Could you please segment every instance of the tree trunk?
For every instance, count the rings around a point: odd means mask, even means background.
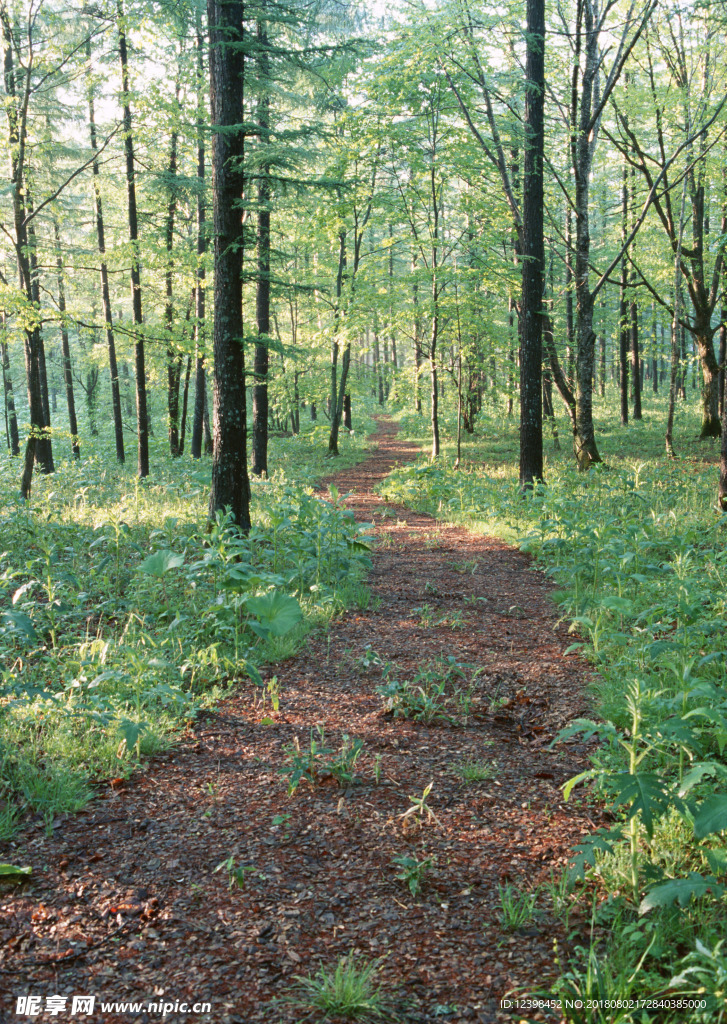
[[[138,225],[135,179],[135,164],[130,101],[130,90],[126,33],[126,23],[122,0],[117,0],[117,16],[119,39],[119,50],[122,78],[124,145],[125,149],[129,236],[131,245],[131,289],[133,318],[136,334],[135,349],[136,398],[138,449],[137,471],[140,479],[149,475],[149,451],[148,447],[149,423],[147,404],[145,358],[139,252]]]
[[[0,343],[0,356],[2,363],[4,397],[5,401],[5,419],[8,448],[12,456],[17,456],[20,452],[19,434],[9,359],[9,353],[7,344],[3,339]],[[2,330],[5,331],[5,317],[3,313],[3,321]]]
[[[543,169],[544,123],[543,119],[545,22],[544,0],[527,0],[526,57],[524,188],[522,243],[523,241],[520,368],[520,487],[529,490],[543,477],[542,402],[542,301],[544,282],[543,195]]]
[[[61,252],[60,231],[57,218],[54,214],[53,218],[58,290],[58,306],[61,316],[61,329],[63,372],[66,393],[70,432],[72,441],[72,454],[75,459],[79,459],[80,453],[71,361],[68,332],[65,319],[66,305],[63,261]]]
[[[196,29],[197,51],[197,254],[195,301],[195,397],[190,449],[193,459],[200,459],[202,454],[203,425],[206,389],[204,329],[205,325],[205,275],[204,258],[207,246],[206,229],[206,212],[204,187],[205,171],[205,114],[204,55],[205,40],[202,28],[201,13],[198,8]]]
[[[701,362],[703,379],[702,388],[702,422],[700,438],[716,437],[721,435],[721,426],[719,414],[719,368],[715,355],[713,346],[711,325],[699,322],[695,323],[696,331],[695,338]]]
[[[183,455],[185,446],[186,427],[187,421],[189,388],[192,358],[189,354],[187,360],[183,393],[179,448],[179,453],[180,457]]]
[[[629,369],[628,362],[629,356],[630,338],[628,294],[628,264],[625,252],[621,261],[620,301],[619,306],[619,353],[620,367],[619,380],[621,425],[627,425],[629,418]],[[628,235],[628,166],[624,158],[622,169],[622,207],[621,240],[623,245]]]
[[[244,58],[242,53],[244,0],[208,0],[207,8],[210,37],[210,79],[213,140],[212,147],[212,179],[215,261],[214,309],[214,451],[209,516],[228,510],[234,523],[246,533],[250,528],[250,491],[247,464],[247,434],[244,348],[241,343],[244,333],[242,310],[243,231],[241,211],[243,185],[244,137],[241,127],[244,105]]]
[[[256,308],[256,322],[258,334],[264,339],[255,345],[252,426],[252,473],[259,476],[267,475],[268,423],[269,402],[268,395],[269,354],[268,339],[270,332],[270,273],[271,187],[268,166],[262,166],[259,171],[258,200]],[[258,120],[259,142],[261,147],[268,147],[270,142],[270,63],[266,25],[260,21],[257,26],[257,73],[260,96],[258,103]]]
[[[100,258],[100,270],[102,301],[108,351],[116,452],[117,462],[125,463],[125,456],[119,378],[113,326],[113,314],[111,305],[108,272],[105,256],[105,231],[100,184],[100,173],[98,159],[94,158],[92,167],[94,190],[94,200],[98,247]],[[94,102],[92,87],[89,82],[88,91],[90,138],[92,151],[96,154],[98,148],[97,143]],[[86,44],[86,52],[89,63],[91,59],[90,37]]]
[[[168,198],[165,239],[166,257],[165,284],[165,302],[164,321],[167,334],[167,387],[168,437],[171,457],[176,458],[180,456],[179,433],[179,401],[181,370],[183,357],[181,352],[176,352],[172,343],[172,334],[174,326],[173,277],[174,268],[173,253],[175,216],[177,207],[177,155],[178,133],[175,122],[171,135],[167,176]],[[179,110],[179,100],[180,86],[178,80],[175,86],[175,115]]]

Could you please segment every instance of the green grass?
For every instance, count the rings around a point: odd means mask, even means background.
[[[322,968],[314,975],[296,977],[300,994],[292,998],[296,1006],[321,1013],[323,1020],[342,1017],[350,1020],[367,1021],[393,1018],[388,1014],[381,987],[376,984],[377,964],[373,963],[366,964],[357,959],[354,953],[340,959],[333,970]]]
[[[324,627],[350,604],[366,604],[367,551],[358,545],[360,530],[340,503],[321,502],[309,489],[314,480],[365,458],[367,433],[375,424],[369,418],[356,437],[343,433],[339,459],[326,458],[325,425],[305,425],[299,437],[272,437],[269,456],[272,479],[252,482],[253,528],[248,538],[238,538],[220,522],[209,531],[207,514],[211,461],[170,460],[158,444],[147,481],[136,480],[131,463],[123,468],[97,454],[75,462],[61,461],[53,477],[35,476],[31,503],[16,500],[20,460],[0,461],[0,786],[0,837],[7,837],[32,814],[50,823],[55,815],[75,811],[91,798],[93,782],[131,773],[139,760],[163,749],[202,708],[210,706],[235,683],[255,676],[255,665],[289,658],[312,628]],[[279,595],[268,610],[252,612],[246,603],[256,595]]]
[[[545,486],[526,499],[519,492],[517,476],[518,426],[489,408],[479,417],[475,437],[463,437],[462,469],[453,470],[455,420],[445,416],[443,456],[434,466],[425,462],[394,471],[380,488],[385,497],[520,545],[553,577],[560,589],[555,597],[573,632],[573,645],[598,668],[592,688],[594,724],[579,727],[601,737],[586,797],[614,805],[614,833],[583,844],[575,861],[583,880],[579,888],[586,912],[595,905],[592,943],[562,968],[562,993],[608,991],[608,998],[675,992],[669,985],[683,968],[678,985],[723,993],[724,958],[717,921],[724,917],[727,866],[722,831],[727,825],[727,694],[724,639],[727,622],[727,520],[716,507],[718,440],[699,441],[698,405],[678,407],[675,434],[676,459],[666,458],[664,441],[666,396],[646,396],[643,422],[619,426],[613,392],[595,410],[597,443],[605,463],[582,475],[575,470],[566,420],[559,420],[560,453],[546,437]],[[427,449],[427,423],[407,413],[401,425]],[[659,1018],[675,1022],[685,1018],[676,1010]],[[641,1020],[625,1011],[618,1020]],[[583,1021],[611,1018],[585,1015]]]

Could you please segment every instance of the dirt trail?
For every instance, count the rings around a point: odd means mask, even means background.
[[[165,1020],[230,1024],[282,1024],[322,1018],[276,1001],[290,992],[295,974],[306,974],[355,949],[367,960],[381,958],[380,979],[391,999],[391,1018],[409,1022],[510,1020],[499,1001],[514,985],[544,986],[553,972],[553,938],[565,939],[543,897],[538,915],[512,934],[501,927],[499,885],[527,889],[567,859],[568,850],[592,824],[583,812],[563,805],[559,786],[585,765],[582,748],[547,749],[558,728],[583,711],[584,664],[563,654],[570,641],[549,600],[550,585],[521,552],[384,502],[371,490],[394,466],[417,452],[397,437],[395,424],[381,421],[377,448],[366,462],[331,478],[358,519],[375,523],[379,540],[370,581],[374,596],[366,611],[353,610],[333,623],[329,635],[315,635],[297,656],[274,669],[281,689],[280,709],[265,726],[246,686],[203,720],[175,748],[47,836],[37,831],[20,836],[7,858],[34,864],[34,882],[24,890],[0,896],[0,1021],[15,1020],[15,997],[28,994],[68,996],[66,1014],[42,1013],[33,1020],[89,1019],[114,1023],[160,1019],[156,1011],[98,1013],[99,1000],[212,1002],[210,1013],[168,1013]],[[383,714],[381,665],[371,664],[371,651],[392,665],[391,676],[403,681],[442,656],[477,668],[468,724],[416,722]],[[342,733],[365,740],[355,783],[342,790],[332,778],[288,796],[278,770],[294,737],[307,746],[311,727],[325,722],[327,745],[339,749]],[[435,858],[417,898],[396,877],[395,856]],[[401,816],[432,782],[429,804],[436,818],[417,827]],[[228,891],[226,874],[213,869],[230,856],[250,867],[242,888]],[[491,778],[465,785],[454,771],[466,761],[490,764]],[[72,995],[97,995],[94,1017],[70,1018]]]

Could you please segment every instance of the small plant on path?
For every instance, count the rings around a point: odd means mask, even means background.
[[[393,858],[393,864],[401,869],[395,877],[405,883],[414,897],[421,891],[426,873],[436,863],[436,858],[432,856],[427,857],[420,861],[414,856],[400,855]]]
[[[537,898],[537,893],[518,893],[516,889],[508,883],[504,886],[499,885],[499,892],[501,908],[500,920],[504,930],[510,932],[516,931],[533,919],[535,906]]]
[[[321,967],[314,976],[296,976],[295,980],[302,992],[290,1000],[299,1008],[322,1012],[324,1020],[335,1017],[342,1017],[354,1020],[392,1020],[380,987],[376,984],[377,962],[365,964],[352,953],[341,958],[333,971]]]
[[[402,825],[405,829],[410,822],[416,821],[420,826],[425,822],[430,823],[433,821],[439,824],[439,821],[429,805],[427,801],[434,783],[430,782],[425,788],[421,797],[408,797],[413,806],[399,816],[402,821]]]

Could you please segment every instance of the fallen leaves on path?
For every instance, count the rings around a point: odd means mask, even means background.
[[[500,923],[500,885],[528,891],[565,865],[571,848],[593,824],[584,811],[563,803],[560,786],[585,766],[585,751],[575,745],[549,749],[558,728],[585,711],[583,662],[563,653],[571,642],[549,599],[550,584],[520,551],[383,502],[372,489],[394,465],[417,454],[383,420],[376,450],[366,462],[331,478],[359,520],[373,522],[381,542],[374,557],[371,606],[334,620],[329,634],[313,636],[297,656],[273,669],[281,687],[280,708],[261,717],[248,684],[199,722],[177,746],[126,783],[116,779],[86,811],[60,823],[51,836],[30,830],[11,843],[8,860],[33,866],[32,884],[0,897],[0,990],[7,1019],[14,1019],[15,997],[25,994],[95,994],[101,999],[210,1001],[212,1012],[183,1018],[225,1024],[283,1024],[318,1019],[278,1000],[291,991],[293,979],[356,950],[367,960],[380,958],[380,976],[398,1019],[409,1022],[510,1020],[499,1001],[514,986],[545,987],[553,972],[553,941],[568,944],[544,897],[535,916],[512,935]],[[413,679],[421,667],[451,657],[464,668],[472,699],[465,725],[454,715],[428,723],[391,716],[378,690],[385,678]],[[327,746],[339,750],[344,734],[365,741],[352,782],[342,787],[324,771],[314,787],[302,782],[290,798],[281,771],[296,737],[301,750],[309,746],[311,729],[321,725]],[[432,861],[416,897],[397,877],[401,856]],[[465,784],[462,765],[490,765],[489,778]],[[431,783],[426,803],[433,815],[405,814]],[[241,867],[241,887],[229,886],[222,862]],[[93,1018],[109,1022],[154,1019],[126,1013]]]

